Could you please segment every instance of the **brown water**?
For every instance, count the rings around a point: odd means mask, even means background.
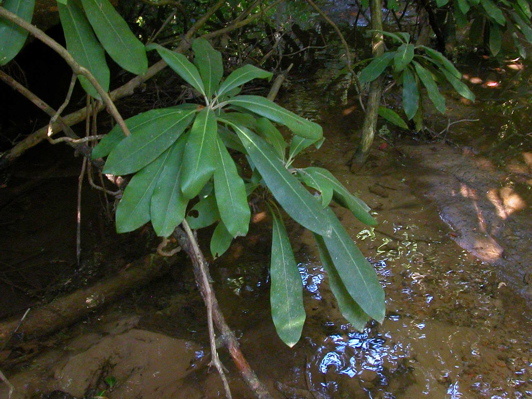
[[[355,147],[351,134],[360,124],[358,112],[349,113],[356,105],[342,106],[318,92],[299,81],[285,104],[297,112],[322,123],[328,138],[320,151],[309,151],[300,162],[326,167],[374,209],[380,226],[367,229],[341,208],[334,208],[345,226],[375,267],[387,294],[387,317],[382,325],[371,324],[361,333],[350,328],[336,308],[310,234],[297,226],[291,225],[291,237],[304,281],[307,318],[302,340],[292,349],[285,347],[275,335],[269,312],[267,267],[270,229],[268,219],[255,223],[249,237],[237,240],[230,251],[211,265],[216,291],[229,323],[240,338],[245,356],[276,398],[523,398],[532,395],[530,380],[530,309],[526,299],[529,291],[530,251],[530,180],[529,113],[526,108],[521,117],[512,113],[514,138],[485,138],[473,133],[479,125],[456,125],[448,137],[455,145],[378,139],[366,167],[353,175],[346,165]],[[114,377],[118,383],[104,394],[110,398],[212,398],[224,396],[217,375],[207,367],[209,352],[203,303],[194,287],[191,271],[183,259],[169,276],[135,292],[62,333],[33,344],[42,354],[17,364],[15,350],[4,354],[11,369],[3,369],[21,397],[39,397],[54,390],[69,392],[77,397],[94,397],[106,377]],[[38,241],[35,248],[42,248],[47,262],[57,259],[74,271],[73,242],[73,220],[53,220],[68,209],[71,216],[75,179],[58,179],[3,209],[2,220],[9,222],[10,235],[2,235],[2,263],[12,266],[16,259],[5,255],[8,248],[21,250],[21,240]],[[490,196],[479,195],[486,186],[496,189],[525,204],[506,217],[488,221],[498,229],[479,231],[479,213],[471,212],[470,204],[482,205]],[[493,113],[493,103],[467,107],[455,103],[461,118],[490,115],[479,126],[498,132],[510,123],[504,112]],[[228,368],[235,398],[251,398],[225,350],[220,350],[223,362]],[[96,217],[87,219],[85,236],[98,235],[94,242],[117,240]],[[29,291],[30,281],[21,278],[23,287],[3,290],[6,303],[17,297],[21,309],[31,301],[20,293]],[[492,258],[479,259],[479,254],[493,253],[477,246],[480,237],[493,239],[503,250]],[[456,190],[456,179],[478,195],[475,202],[451,193]],[[96,262],[88,262],[94,275],[104,275],[108,260],[95,253]],[[52,192],[58,195],[46,201],[34,200]],[[58,253],[54,252],[67,236],[69,244]],[[0,398],[7,397],[5,386],[0,385]],[[14,235],[24,225],[23,236]],[[13,310],[4,304],[4,315]],[[32,270],[47,272],[36,264]],[[502,139],[515,145],[499,145]],[[511,234],[496,234],[509,228]],[[482,169],[489,160],[491,169]],[[127,259],[133,254],[116,256]],[[52,213],[50,204],[58,204]]]

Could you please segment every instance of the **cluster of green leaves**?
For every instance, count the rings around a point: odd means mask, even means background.
[[[475,97],[466,84],[461,81],[461,74],[452,63],[441,53],[429,47],[422,45],[416,46],[410,42],[410,34],[402,32],[395,33],[381,32],[386,36],[391,38],[399,45],[395,49],[388,51],[375,58],[360,72],[359,79],[361,83],[368,83],[389,72],[393,75],[394,81],[402,86],[402,106],[407,119],[415,122],[416,130],[420,130],[423,122],[422,98],[423,94],[422,87],[426,87],[426,94],[438,111],[442,113],[446,112],[446,99],[439,91],[438,82],[448,81],[460,96],[473,101]],[[406,122],[393,110],[381,107],[378,113],[384,118],[402,128],[408,129]]]
[[[482,39],[487,31],[489,37],[489,49],[493,55],[497,55],[501,49],[502,39],[505,32],[509,33],[513,39],[514,43],[520,54],[524,59],[526,56],[525,46],[521,43],[521,36],[530,44],[532,44],[532,24],[531,22],[532,14],[529,0],[453,0],[452,5],[453,15],[459,27],[465,27],[471,22],[470,34],[473,39]],[[450,0],[435,0],[438,7],[450,6]]]
[[[109,91],[110,72],[106,59],[105,52],[118,64],[127,71],[139,75],[147,71],[148,64],[145,47],[134,35],[125,21],[117,12],[108,0],[57,0],[60,18],[63,28],[68,52],[73,56],[77,63],[89,70],[94,76],[105,91]],[[0,20],[0,65],[4,65],[17,55],[24,44],[28,33],[12,23]],[[35,0],[5,0],[2,6],[29,22],[32,18]],[[80,83],[87,93],[96,98],[101,98],[96,90],[85,77],[79,76]]]
[[[297,154],[311,145],[319,146],[323,139],[322,128],[317,124],[300,117],[269,100],[256,95],[239,95],[242,85],[256,78],[271,78],[271,73],[249,65],[236,69],[224,80],[221,54],[204,39],[196,39],[192,45],[194,60],[190,61],[184,56],[157,45],[151,45],[176,73],[196,90],[204,100],[205,104],[185,104],[169,108],[152,110],[130,118],[126,122],[132,134],[126,138],[117,126],[94,148],[93,157],[107,157],[103,172],[116,175],[134,174],[124,192],[115,214],[118,232],[129,232],[150,221],[159,236],[168,237],[185,218],[191,227],[197,229],[216,224],[211,240],[211,252],[217,257],[226,251],[233,238],[247,233],[250,221],[249,197],[260,187],[271,192],[270,206],[273,216],[273,237],[271,267],[271,298],[273,319],[279,335],[290,347],[299,340],[305,318],[302,281],[281,215],[279,205],[294,220],[314,233],[335,295],[343,314],[356,328],[361,329],[370,317],[382,322],[384,315],[384,295],[376,274],[329,207],[331,200],[351,210],[358,219],[370,225],[376,223],[365,204],[353,195],[327,170],[320,168],[292,169],[290,165]],[[289,144],[275,125],[283,125],[294,134]],[[241,167],[238,161],[245,159],[249,166]]]

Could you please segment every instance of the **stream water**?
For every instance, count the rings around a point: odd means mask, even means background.
[[[295,225],[289,227],[304,284],[307,319],[301,341],[290,350],[276,337],[269,311],[268,274],[270,227],[268,219],[257,218],[248,237],[237,240],[228,253],[212,263],[216,292],[231,327],[237,332],[248,361],[276,398],[524,398],[532,396],[530,380],[530,261],[531,236],[530,215],[532,160],[530,102],[521,98],[504,101],[497,99],[471,106],[451,101],[451,118],[481,120],[476,123],[460,123],[445,133],[447,141],[431,142],[390,136],[388,127],[382,129],[366,166],[353,175],[347,165],[357,143],[352,136],[361,123],[356,104],[341,105],[332,95],[319,91],[311,81],[293,81],[284,100],[288,108],[323,125],[327,140],[319,151],[311,150],[298,162],[326,167],[374,210],[380,225],[373,229],[362,225],[341,208],[334,208],[344,225],[376,269],[386,291],[387,315],[383,324],[370,323],[363,331],[356,331],[339,315],[310,233]],[[107,398],[223,398],[223,390],[216,373],[208,368],[208,342],[203,304],[195,288],[191,271],[184,260],[166,278],[160,279],[98,312],[72,328],[33,344],[41,354],[24,362],[14,362],[17,353],[1,351],[11,368],[4,370],[21,398],[94,398],[101,389]],[[79,275],[74,262],[74,218],[56,219],[74,213],[75,177],[48,176],[46,182],[33,189],[31,198],[16,199],[2,208],[1,221],[7,226],[1,240],[3,292],[0,313],[6,316],[37,301],[28,295],[39,290],[38,284],[61,284]],[[149,249],[110,234],[110,226],[100,221],[98,196],[90,196],[83,202],[91,214],[83,228],[91,260],[81,275],[90,282]],[[221,350],[235,398],[251,398],[225,350]],[[31,265],[30,273],[42,272],[44,280],[14,277],[13,267],[19,264]],[[6,387],[0,384],[0,398],[8,397]],[[96,243],[111,242],[112,252]],[[16,259],[16,253],[34,257]],[[112,267],[107,254],[114,254]]]

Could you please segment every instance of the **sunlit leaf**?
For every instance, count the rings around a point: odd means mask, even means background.
[[[247,199],[246,191],[244,183],[242,179],[239,175],[234,161],[220,138],[216,140],[217,165],[214,174],[214,184],[217,203],[221,218],[225,226],[233,237],[244,236],[248,233],[251,214]]]
[[[266,118],[259,118],[256,123],[258,131],[265,139],[275,149],[281,160],[284,160],[285,156],[285,151],[287,144],[279,130]]]
[[[277,333],[283,342],[290,347],[293,347],[300,339],[306,315],[303,300],[303,288],[302,281],[286,230],[282,221],[276,212],[272,212],[273,220],[270,276],[271,280],[270,297],[272,317]]]
[[[266,79],[270,79],[273,75],[272,73],[248,64],[232,72],[225,80],[220,86],[217,92],[217,95],[220,96],[252,80],[257,78]]]
[[[410,68],[406,68],[402,74],[403,80],[403,108],[408,119],[411,120],[415,115],[418,109],[419,105],[419,93],[418,84],[416,79]]]
[[[182,162],[186,141],[186,135],[181,135],[169,150],[169,155],[166,159],[152,196],[150,207],[151,219],[152,224],[157,235],[162,237],[166,237],[170,236],[176,227],[181,223],[184,218],[188,202],[181,193],[180,184],[180,173],[182,166]]]
[[[378,110],[378,114],[389,122],[405,130],[409,129],[407,124],[406,123],[396,112],[391,109],[386,107],[380,106]]]
[[[152,195],[167,158],[171,150],[167,151],[150,164],[135,174],[127,186],[116,210],[116,228],[118,233],[123,233],[132,231],[142,226],[150,220],[150,204]]]
[[[108,173],[116,175],[123,175],[135,172],[139,170],[151,162],[172,145],[183,132],[190,124],[196,112],[196,109],[186,110],[176,107],[150,111],[143,114],[145,120],[151,121],[150,125],[144,124],[128,137],[121,141],[112,151],[107,159],[104,169],[104,173]]]
[[[334,190],[333,198],[338,204],[350,210],[357,219],[366,224],[372,226],[376,226],[377,222],[369,213],[370,208],[361,200],[349,192],[331,172],[326,169],[317,167],[309,167],[302,170],[319,181],[327,182]]]
[[[353,325],[355,329],[362,331],[370,317],[366,314],[351,296],[340,278],[322,237],[316,234],[314,234],[323,267],[328,276],[331,290],[337,301],[341,313],[346,320]]]
[[[330,224],[325,216],[319,203],[284,166],[278,159],[274,149],[260,137],[245,128],[237,126],[233,126],[247,151],[253,163],[260,173],[267,186],[275,198],[292,218],[301,225],[319,234],[326,235],[330,234]]]
[[[210,250],[212,255],[215,259],[220,256],[224,254],[230,246],[233,239],[233,236],[228,232],[226,227],[223,222],[219,222],[215,229],[211,238],[210,245]]]
[[[210,97],[219,88],[220,81],[223,76],[223,65],[221,53],[215,50],[207,40],[202,38],[199,38],[193,41],[192,48],[195,54],[194,63],[198,69],[204,85],[207,97]]]
[[[58,4],[59,14],[65,37],[67,49],[76,61],[79,64],[89,70],[96,79],[105,92],[109,91],[110,73],[105,57],[105,51],[94,34],[93,30],[82,9],[79,3],[75,1],[69,1],[67,5]],[[83,76],[79,76],[80,83],[88,94],[100,100],[100,95],[90,82]]]
[[[186,219],[191,229],[199,229],[207,227],[220,220],[220,217],[216,202],[216,199],[214,195],[210,195],[202,198],[187,214]]]
[[[183,162],[184,162],[182,173],[182,191],[186,198],[192,198],[196,196],[211,177],[215,171],[217,158],[215,150],[215,146],[217,135],[217,123],[213,111],[209,108],[205,108],[199,112],[192,126],[187,143]]]
[[[514,6],[514,8],[519,7],[523,13],[527,18],[532,18],[532,13],[530,3],[526,0],[517,0],[517,2]]]
[[[328,207],[324,211],[328,214],[329,221],[334,228],[330,237],[323,237],[324,242],[340,278],[349,294],[368,315],[379,322],[383,321],[385,314],[384,292],[379,282],[376,272],[363,255],[338,220],[335,214]]]
[[[414,44],[402,44],[397,50],[394,57],[394,67],[396,72],[399,72],[405,69],[407,65],[411,62],[414,57]]]
[[[90,22],[99,40],[112,59],[123,68],[132,73],[139,75],[144,74],[147,70],[148,64],[145,47],[135,36],[123,18],[118,13],[108,0],[81,0],[83,7]]]
[[[372,81],[378,78],[385,70],[395,57],[395,51],[391,52],[387,52],[376,58],[372,60],[370,64],[362,70],[359,76],[360,83],[367,83]]]
[[[205,96],[206,94],[205,88],[199,72],[195,65],[188,60],[184,55],[172,51],[156,44],[151,44],[145,47],[149,50],[156,49],[159,54],[165,61],[180,77],[197,90],[197,91]]]
[[[321,126],[315,123],[303,118],[267,99],[263,97],[251,95],[241,95],[228,100],[227,103],[236,106],[241,107],[273,121],[281,124],[289,128],[293,133],[309,139],[320,139],[323,135],[323,131]]]
[[[426,87],[428,96],[438,111],[444,114],[446,110],[445,99],[440,93],[435,81],[433,77],[428,70],[419,64],[418,62],[414,61],[415,70],[422,83]]]
[[[320,192],[322,206],[325,207],[329,205],[332,200],[334,192],[333,187],[329,180],[324,178],[316,173],[313,174],[308,172],[304,169],[298,169],[298,176],[302,182],[309,187],[313,188]]]
[[[28,31],[9,21],[0,18],[0,66],[5,65],[15,57],[23,47],[28,35]],[[35,4],[35,0],[5,0],[2,5],[7,10],[15,14],[26,21],[31,23]]]

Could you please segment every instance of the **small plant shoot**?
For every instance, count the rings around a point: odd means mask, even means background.
[[[133,175],[117,207],[116,218],[117,231],[123,233],[133,231],[150,221],[158,236],[168,237],[185,218],[191,227],[197,229],[215,225],[210,245],[213,256],[220,256],[228,249],[234,237],[247,235],[251,216],[250,201],[260,187],[260,195],[266,198],[273,220],[271,259],[271,295],[272,315],[278,336],[291,347],[299,341],[305,318],[302,281],[283,220],[285,214],[314,233],[323,263],[329,275],[331,287],[339,303],[343,315],[354,327],[361,329],[370,318],[381,322],[385,316],[384,293],[373,268],[358,249],[329,206],[332,201],[348,209],[361,221],[369,225],[377,224],[365,203],[351,194],[327,169],[313,167],[298,169],[290,167],[294,157],[310,145],[320,146],[324,135],[320,125],[298,116],[264,97],[253,95],[239,95],[242,86],[253,79],[270,79],[273,74],[250,65],[239,68],[224,79],[222,57],[205,39],[196,39],[192,46],[194,57],[192,63],[183,55],[154,44],[148,46],[148,50],[155,50],[182,79],[195,89],[205,103],[187,104],[145,112],[126,120],[131,135],[126,137],[118,125],[94,148],[93,158],[107,157],[103,172],[116,175]],[[282,125],[294,134],[288,143],[275,125]],[[234,161],[247,160],[246,168]]]

